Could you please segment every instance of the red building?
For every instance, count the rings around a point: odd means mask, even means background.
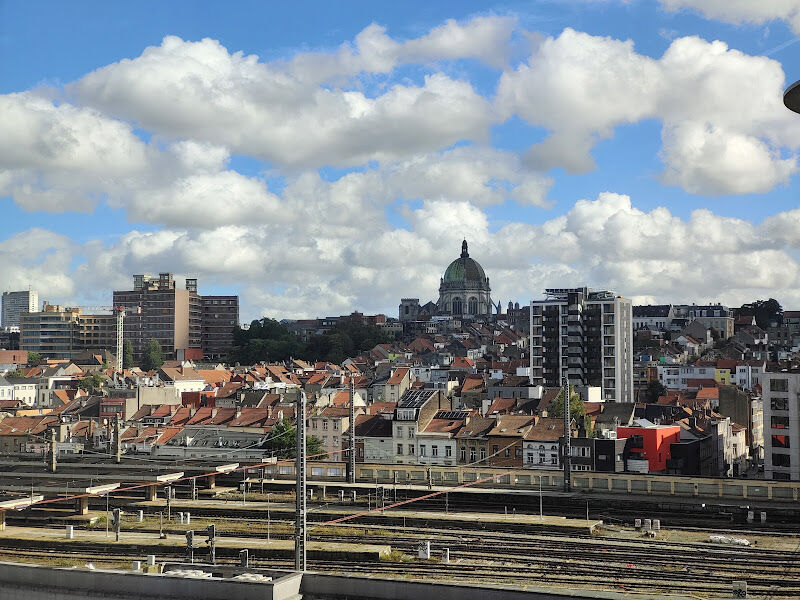
[[[633,459],[648,460],[649,472],[656,472],[665,471],[667,461],[670,457],[670,445],[680,441],[680,427],[676,425],[652,425],[648,426],[639,426],[617,427],[617,439],[632,438],[629,458]]]

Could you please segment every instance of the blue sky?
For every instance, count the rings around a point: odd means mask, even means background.
[[[322,2],[284,3],[238,2],[37,3],[0,1],[0,99],[9,118],[0,127],[0,208],[9,224],[0,235],[0,281],[5,290],[33,284],[48,301],[97,303],[137,272],[171,271],[200,279],[201,292],[241,294],[243,319],[337,314],[355,309],[393,313],[401,295],[435,300],[439,276],[466,236],[493,283],[495,301],[536,299],[545,286],[582,283],[614,289],[641,302],[720,300],[732,304],[772,295],[787,305],[798,303],[797,162],[800,122],[779,103],[783,83],[800,77],[799,6],[789,11],[764,3],[720,14],[720,0],[555,0],[516,2]]]

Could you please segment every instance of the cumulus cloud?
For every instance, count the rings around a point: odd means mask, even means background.
[[[469,82],[453,79],[439,72],[427,75],[421,85],[396,83],[374,98],[354,88],[319,87],[319,78],[307,74],[320,68],[317,64],[287,70],[278,65],[261,63],[256,56],[230,52],[214,39],[190,42],[168,35],[159,47],[149,47],[136,59],[121,61],[94,71],[67,88],[80,101],[164,135],[201,140],[230,148],[233,152],[255,156],[285,167],[304,168],[324,165],[353,166],[372,160],[395,161],[416,153],[443,149],[462,140],[486,140],[493,119],[490,103],[474,91]],[[440,55],[460,44],[446,45],[447,35],[431,33],[432,39],[423,38],[414,52],[422,54],[438,44]],[[350,69],[387,70],[403,55],[394,50],[384,66],[362,64]],[[362,39],[357,43],[369,45],[374,60],[384,42],[368,44]],[[364,36],[374,38],[378,33],[368,29]],[[330,68],[331,73],[342,70],[338,64]]]
[[[546,287],[588,285],[655,302],[719,301],[735,305],[762,296],[776,297],[786,304],[799,302],[800,269],[793,251],[800,246],[800,209],[776,214],[758,224],[699,209],[682,219],[663,206],[647,211],[637,208],[628,196],[604,192],[594,199],[577,201],[566,213],[536,225],[511,222],[495,231],[484,209],[465,201],[427,200],[415,209],[407,208],[408,229],[386,225],[362,230],[356,225],[343,237],[338,227],[322,228],[323,214],[310,224],[228,225],[205,229],[167,229],[154,232],[132,232],[111,243],[94,240],[69,254],[85,261],[73,271],[58,263],[72,283],[54,288],[66,290],[129,286],[130,273],[169,270],[188,276],[199,276],[201,285],[235,285],[243,289],[243,318],[260,316],[303,317],[354,310],[390,312],[404,295],[436,300],[440,278],[448,263],[459,255],[462,237],[469,241],[470,254],[483,265],[491,281],[494,301],[523,301],[538,297]]]
[[[660,0],[662,7],[669,11],[675,11],[687,9],[699,12],[707,18],[714,19],[738,25],[743,23],[762,24],[775,20],[783,20],[796,34],[800,34],[800,0],[771,0],[767,1],[749,0]]]
[[[796,150],[800,136],[800,123],[781,104],[784,75],[779,63],[768,58],[749,56],[720,42],[708,42],[696,37],[677,38],[659,60],[636,54],[632,42],[588,35],[568,28],[558,38],[547,38],[525,64],[502,75],[495,104],[505,117],[517,114],[530,123],[550,130],[549,138],[529,150],[528,159],[534,168],[544,169],[561,166],[571,173],[584,173],[595,167],[591,151],[598,141],[612,136],[616,126],[657,118],[663,123],[663,180],[692,192],[709,195],[761,193],[787,182],[797,170],[796,156],[782,157],[782,149]]]

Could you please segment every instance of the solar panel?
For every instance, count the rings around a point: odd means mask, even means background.
[[[424,390],[407,390],[403,395],[398,404],[398,408],[420,408],[426,403],[437,390]]]

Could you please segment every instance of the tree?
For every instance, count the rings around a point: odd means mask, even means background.
[[[645,393],[645,398],[647,403],[657,403],[659,398],[666,394],[666,388],[658,379],[652,380],[648,383]]]
[[[15,370],[7,372],[4,377],[7,378],[23,378],[24,376],[23,372],[19,369],[15,369]]]
[[[91,394],[100,389],[105,379],[98,373],[92,373],[80,381],[78,385],[79,388],[85,391],[89,394]]]
[[[782,322],[783,310],[779,302],[772,297],[768,300],[758,300],[754,302],[744,304],[739,308],[738,313],[741,316],[754,316],[756,319],[756,323],[761,329],[766,329],[774,322]]]
[[[151,338],[146,343],[144,349],[142,361],[142,369],[145,371],[150,371],[159,369],[164,364],[164,355],[161,347],[157,340]]]
[[[40,353],[36,352],[28,352],[28,364],[31,365],[35,365],[40,361],[42,360],[42,356]]]
[[[288,420],[282,419],[273,428],[270,432],[264,447],[274,453],[277,458],[284,459],[295,458],[296,454],[297,434],[295,426],[291,424]],[[318,459],[324,459],[326,455],[322,448],[322,443],[319,437],[306,435],[306,456]]]
[[[570,395],[570,419],[578,423],[581,417],[586,416],[586,411],[585,404],[577,393],[573,392]],[[548,410],[548,416],[555,418],[563,418],[564,414],[564,408],[563,391],[561,391],[557,397],[552,401]]]
[[[125,340],[123,346],[123,369],[129,369],[134,366],[133,353],[133,349],[132,344],[130,340]]]

